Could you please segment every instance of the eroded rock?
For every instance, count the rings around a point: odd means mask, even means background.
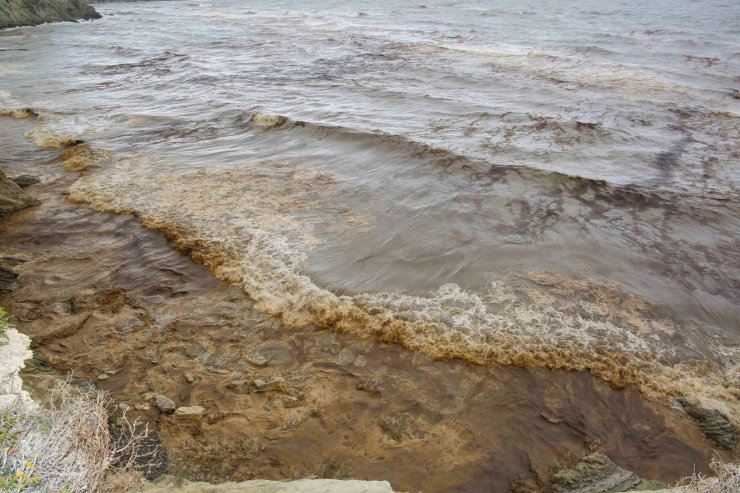
[[[19,287],[18,275],[13,271],[1,265],[0,266],[0,293],[5,293],[13,291]]]
[[[551,477],[551,485],[553,493],[605,493],[624,492],[634,488],[640,484],[641,480],[637,475],[618,466],[606,456],[597,452],[586,454],[577,464],[571,468],[559,470]]]
[[[155,405],[161,412],[166,413],[171,413],[175,411],[176,407],[175,403],[172,399],[160,394],[154,396],[155,401]]]
[[[13,177],[11,177],[10,180],[20,187],[23,188],[39,183],[41,180],[37,176],[28,174],[23,174]]]
[[[734,450],[737,442],[737,429],[727,416],[718,410],[704,408],[685,399],[679,399],[679,402],[686,411],[689,416],[696,421],[700,429],[708,439],[718,446],[730,450]]]
[[[71,21],[96,19],[101,18],[100,14],[83,0],[0,0],[0,29],[12,27],[37,25],[49,22]]]
[[[28,194],[19,186],[7,177],[4,172],[0,169],[0,215],[12,213],[33,205],[37,205],[39,202]]]
[[[205,410],[205,408],[201,406],[186,406],[184,407],[180,407],[175,410],[175,415],[183,417],[198,417],[202,415]]]

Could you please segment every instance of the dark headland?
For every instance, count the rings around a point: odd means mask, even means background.
[[[100,14],[83,0],[0,0],[0,29],[22,26],[29,26],[52,22],[87,20],[102,18]]]

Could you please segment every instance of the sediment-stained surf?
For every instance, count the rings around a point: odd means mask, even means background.
[[[173,246],[249,296],[262,317],[280,317],[279,332],[302,334],[301,351],[315,338],[316,327],[349,334],[367,344],[392,340],[398,358],[465,359],[464,371],[550,376],[564,373],[521,369],[546,368],[590,372],[615,387],[636,385],[644,395],[686,410],[714,409],[740,423],[740,247],[739,156],[737,5],[719,0],[686,1],[679,7],[633,0],[586,10],[575,0],[544,7],[537,2],[406,5],[386,0],[365,9],[321,4],[286,10],[259,0],[248,5],[226,0],[217,5],[181,2],[104,5],[104,24],[23,29],[0,32],[0,138],[4,138],[0,162],[8,170],[21,161],[55,162],[80,175],[67,196],[98,211],[136,215],[144,226],[163,233]],[[145,327],[161,328],[131,305],[110,318],[125,331],[134,312]],[[173,362],[210,352],[173,339]],[[53,329],[63,334],[83,316],[61,308]],[[587,376],[568,372],[566,380],[591,385]],[[220,389],[208,399],[234,398],[232,390]],[[38,330],[41,344],[52,345],[53,336]],[[227,355],[232,369],[240,356]],[[546,411],[544,421],[559,421]]]

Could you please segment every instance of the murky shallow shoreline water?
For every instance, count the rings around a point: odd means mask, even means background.
[[[133,216],[102,214],[64,200],[63,193],[77,176],[60,168],[53,151],[45,159],[16,166],[16,171],[38,173],[44,182],[29,189],[43,204],[0,221],[0,249],[21,276],[22,288],[0,296],[0,302],[14,317],[18,327],[33,338],[35,356],[58,370],[110,392],[115,401],[130,407],[128,418],[138,417],[152,424],[169,455],[169,473],[214,482],[254,478],[288,479],[313,476],[388,480],[399,491],[506,491],[514,480],[548,483],[554,467],[584,454],[588,444],[600,443],[600,450],[622,466],[645,478],[673,482],[692,470],[705,471],[715,450],[692,422],[675,409],[645,399],[634,386],[619,391],[585,373],[476,366],[459,361],[433,361],[397,345],[345,336],[311,326],[295,330],[259,313],[242,291],[214,279],[207,270],[172,250],[162,236],[142,228]],[[161,414],[151,403],[150,393],[170,395],[179,406],[204,405],[204,416],[194,419]],[[259,378],[266,382],[285,379],[271,391],[255,392],[249,384]],[[34,370],[26,378],[28,384],[44,387],[44,371]],[[113,376],[99,382],[95,377],[107,371]],[[728,461],[733,455],[717,450]]]
[[[0,107],[3,113],[31,106],[40,118],[2,118],[0,165],[11,171],[29,162],[56,159],[56,151],[38,150],[63,146],[62,165],[83,175],[69,185],[69,199],[106,212],[135,214],[146,227],[164,233],[172,245],[248,296],[261,316],[279,317],[287,332],[319,327],[405,346],[415,357],[456,358],[479,364],[588,371],[614,386],[636,385],[644,395],[669,403],[682,395],[738,420],[740,204],[737,197],[739,120],[737,5],[718,1],[639,4],[627,1],[593,11],[565,1],[555,6],[443,3],[412,7],[389,2],[361,12],[331,1],[308,9],[291,2],[265,4],[160,2],[101,6],[102,22],[15,29],[0,33]]]

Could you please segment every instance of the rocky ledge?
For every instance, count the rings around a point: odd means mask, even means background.
[[[88,20],[101,18],[100,14],[83,0],[0,0],[0,29],[22,26],[37,25],[50,22]]]
[[[184,493],[320,493],[395,493],[389,483],[385,481],[339,480],[331,479],[303,479],[290,481],[251,480],[240,482],[233,482],[214,484],[199,482],[192,482],[170,476],[161,476],[157,481],[147,484],[142,488],[131,490],[146,493],[163,493],[167,492]]]
[[[19,371],[25,366],[25,361],[33,356],[30,350],[30,339],[25,335],[12,328],[8,328],[4,334],[0,334],[0,409],[19,404],[25,407],[32,407],[36,405],[27,392],[22,389],[22,382]]]

